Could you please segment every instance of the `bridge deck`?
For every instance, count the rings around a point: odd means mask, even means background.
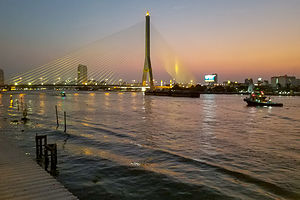
[[[30,158],[23,152],[5,137],[0,133],[0,200],[6,200],[10,199],[15,200],[32,200],[37,199],[41,200],[54,199],[58,200],[61,199],[67,200],[68,199],[78,199],[74,196],[55,179],[49,174],[45,171],[35,162]]]

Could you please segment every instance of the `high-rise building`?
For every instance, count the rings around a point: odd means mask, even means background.
[[[246,86],[250,86],[248,85],[253,84],[253,79],[252,78],[248,78],[244,80],[246,81],[244,82]]]
[[[0,71],[0,86],[4,85],[4,72],[1,68]]]
[[[79,84],[83,84],[87,83],[88,79],[87,78],[87,66],[85,65],[80,64],[78,65],[77,74],[77,83]]]
[[[278,87],[285,88],[289,86],[293,86],[296,85],[296,77],[294,76],[290,76],[284,75],[286,76],[281,76],[271,77],[271,83],[272,87]]]
[[[150,86],[152,87],[154,86],[153,79],[152,69],[151,65],[150,56],[150,16],[148,11],[147,10],[146,18],[145,35],[145,58],[143,74],[142,81],[142,85],[145,86],[146,86],[146,81],[148,73],[149,73],[149,78]]]

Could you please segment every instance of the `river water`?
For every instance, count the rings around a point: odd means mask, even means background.
[[[300,97],[273,97],[273,101],[285,103],[283,108],[247,107],[243,100],[245,96],[235,95],[201,95],[200,99],[145,96],[141,93],[68,92],[65,98],[51,92],[44,93],[28,92],[24,94],[13,94],[14,104],[10,105],[9,94],[0,94],[0,123],[1,133],[12,139],[34,157],[35,155],[34,138],[36,133],[48,135],[48,143],[58,143],[58,172],[57,179],[65,185],[70,191],[81,199],[264,199],[300,199]],[[25,124],[19,122],[22,115],[22,105],[16,103],[16,99],[27,104],[29,121]],[[67,112],[67,133],[63,133],[63,111]],[[56,130],[55,104],[58,107],[60,126]]]

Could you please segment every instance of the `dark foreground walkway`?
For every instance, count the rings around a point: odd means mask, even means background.
[[[78,199],[74,196],[55,179],[49,174],[40,167],[37,163],[27,156],[26,156],[24,152],[18,148],[12,143],[4,136],[0,134],[0,200],[32,200],[36,199],[41,200],[57,200],[61,199],[65,200],[74,199]]]

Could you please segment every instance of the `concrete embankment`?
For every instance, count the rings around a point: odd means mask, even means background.
[[[9,200],[7,199],[16,200],[36,200],[34,199],[43,200],[51,200],[55,199],[57,200],[61,199],[65,200],[70,199],[78,199],[73,195],[63,186],[54,178],[40,167],[34,160],[28,156],[9,139],[4,135],[2,135],[0,131],[0,200]]]

